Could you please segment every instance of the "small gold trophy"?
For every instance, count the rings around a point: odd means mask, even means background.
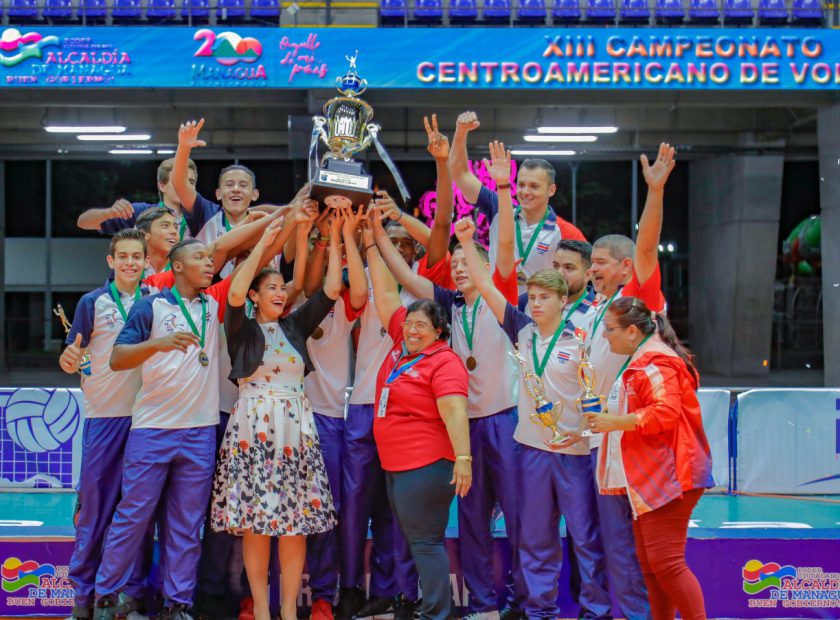
[[[562,443],[567,440],[568,436],[561,426],[560,419],[563,408],[563,404],[549,402],[546,398],[543,380],[534,372],[528,368],[527,363],[518,350],[514,349],[510,354],[516,359],[525,388],[530,396],[535,402],[535,411],[530,417],[535,424],[541,425],[550,430],[552,434],[549,444],[554,445]]]
[[[61,304],[57,304],[53,311],[55,315],[59,317],[65,330],[66,335],[70,333],[72,326],[71,322],[69,321]],[[91,376],[90,354],[86,354],[82,359],[78,370],[78,374],[86,376]]]
[[[576,400],[577,410],[582,414],[591,413],[600,413],[603,411],[604,397],[595,393],[594,388],[596,381],[596,375],[595,370],[589,360],[587,350],[586,341],[586,333],[579,329],[575,333],[575,337],[578,342],[579,347],[580,361],[578,368],[578,382],[584,392],[582,396]],[[580,434],[585,437],[591,436],[595,432],[587,429]]]

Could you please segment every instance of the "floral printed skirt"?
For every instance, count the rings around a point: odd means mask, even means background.
[[[274,536],[315,534],[335,527],[337,520],[311,406],[302,394],[259,388],[241,392],[223,439],[213,486],[211,510],[211,526],[216,531],[228,531],[239,534],[246,530],[259,534]]]

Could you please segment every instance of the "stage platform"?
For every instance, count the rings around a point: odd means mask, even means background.
[[[801,497],[796,499],[706,494],[695,511],[689,533],[688,560],[703,585],[709,618],[840,618],[840,496]],[[0,561],[2,565],[2,593],[0,617],[66,617],[72,595],[67,577],[67,565],[72,549],[74,530],[71,520],[76,498],[73,492],[0,492]],[[499,575],[506,560],[503,523],[500,518],[496,525],[499,540],[496,566],[487,568]],[[464,604],[467,599],[457,562],[453,561],[456,603]],[[453,559],[457,548],[457,521],[454,506],[447,534]],[[561,608],[566,616],[576,615],[576,609],[562,586]],[[300,601],[303,613],[309,605],[308,591],[304,586]],[[565,568],[560,584],[568,584]]]

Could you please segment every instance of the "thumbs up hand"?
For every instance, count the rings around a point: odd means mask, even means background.
[[[61,368],[69,374],[73,374],[77,372],[84,354],[81,345],[82,335],[78,333],[73,343],[67,346],[61,356],[59,362]]]

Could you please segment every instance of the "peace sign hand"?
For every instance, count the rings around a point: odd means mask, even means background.
[[[448,159],[449,151],[449,142],[446,136],[440,133],[437,120],[436,114],[432,114],[431,125],[428,118],[424,116],[424,124],[428,140],[427,151],[437,160],[444,160]]]

